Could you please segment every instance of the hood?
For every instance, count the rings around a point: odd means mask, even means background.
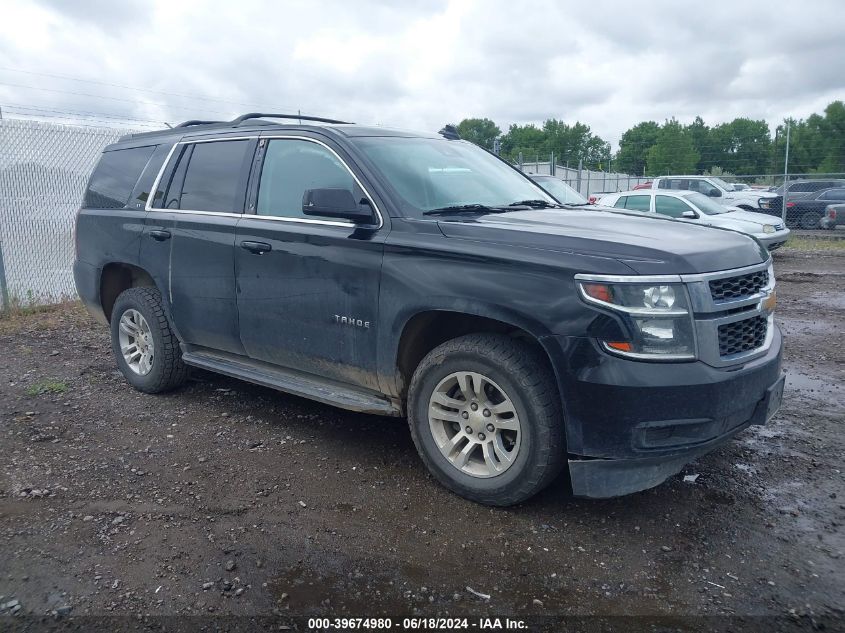
[[[755,202],[761,198],[769,198],[776,197],[776,194],[770,192],[750,190],[743,190],[739,191],[734,191],[726,192],[725,197],[728,197],[732,199],[746,199]]]
[[[590,206],[590,210],[548,209],[519,211],[470,217],[441,218],[438,222],[445,237],[613,258],[623,262],[639,274],[689,274],[736,268],[758,264],[768,259],[768,253],[756,240],[733,231],[690,224],[670,219],[648,217],[611,210],[602,211]]]
[[[738,210],[711,217],[725,218],[734,221],[742,222],[744,224],[751,224],[755,225],[759,228],[766,224],[773,225],[781,224],[780,218],[771,215],[738,209]]]

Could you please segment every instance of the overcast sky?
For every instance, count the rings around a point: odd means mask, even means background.
[[[7,117],[36,112],[54,116],[87,112],[89,125],[118,116],[173,123],[189,118],[226,118],[255,109],[302,112],[390,126],[432,130],[470,116],[490,117],[504,130],[512,123],[540,122],[550,117],[583,122],[615,146],[622,132],[641,120],[675,117],[686,123],[699,114],[710,125],[740,116],[767,119],[771,125],[788,116],[803,118],[845,95],[845,0],[682,2],[676,0],[602,1],[431,0],[318,2],[237,0],[228,2],[113,0],[4,1],[0,14],[0,102]]]

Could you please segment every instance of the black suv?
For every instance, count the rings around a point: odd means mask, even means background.
[[[106,148],[90,181],[76,227],[77,255],[74,270],[78,291],[89,310],[110,327],[116,361],[129,383],[154,394],[179,386],[192,365],[352,410],[407,418],[421,458],[441,484],[468,498],[491,505],[515,504],[538,492],[567,467],[573,494],[592,498],[620,495],[654,486],[750,424],[764,424],[776,411],[782,395],[781,334],[772,319],[775,283],[769,253],[754,239],[731,231],[560,205],[517,169],[445,128],[434,136],[297,116],[248,114],[229,122],[187,122],[173,129],[129,136]]]

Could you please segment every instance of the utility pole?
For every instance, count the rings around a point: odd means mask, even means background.
[[[788,198],[788,165],[789,153],[790,131],[790,121],[787,119],[786,136],[785,161],[784,162],[784,189],[782,199],[782,220],[786,225],[786,221]]]

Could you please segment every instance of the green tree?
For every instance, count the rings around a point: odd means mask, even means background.
[[[544,131],[532,124],[524,125],[512,124],[509,128],[507,133],[502,136],[501,143],[501,151],[504,156],[516,161],[520,152],[522,152],[526,160],[542,153],[546,153],[546,135]]]
[[[501,131],[497,125],[491,120],[486,118],[468,118],[462,120],[457,126],[457,130],[462,138],[474,143],[489,150],[493,150],[493,141],[501,135]]]
[[[710,144],[711,140],[711,130],[704,122],[700,116],[696,116],[693,122],[685,128],[686,132],[690,136],[694,149],[698,151],[701,157],[697,166],[697,171],[703,171],[710,168],[715,164],[714,157]]]
[[[594,169],[606,162],[610,151],[609,144],[591,133],[590,126],[576,121],[572,126],[556,119],[547,119],[542,126],[545,134],[545,142],[544,147],[548,153],[554,152],[556,160],[560,163],[568,163],[575,166],[582,159],[585,167]]]
[[[695,172],[700,155],[693,146],[691,137],[676,119],[667,120],[661,128],[657,143],[648,150],[646,158],[646,173],[651,176],[663,175],[673,173],[681,174]]]
[[[825,108],[825,115],[819,126],[819,130],[824,139],[823,148],[823,156],[815,170],[820,173],[840,173],[845,172],[845,104],[841,101],[834,101]]]
[[[711,130],[708,157],[703,161],[705,170],[717,165],[736,174],[759,174],[765,172],[769,162],[771,140],[768,124],[763,120],[753,120],[745,118],[737,118],[729,123],[718,125]]]
[[[645,173],[646,155],[649,149],[657,142],[660,132],[660,125],[653,121],[644,121],[629,129],[623,134],[620,140],[620,148],[616,156],[615,165],[617,171],[640,176]]]

